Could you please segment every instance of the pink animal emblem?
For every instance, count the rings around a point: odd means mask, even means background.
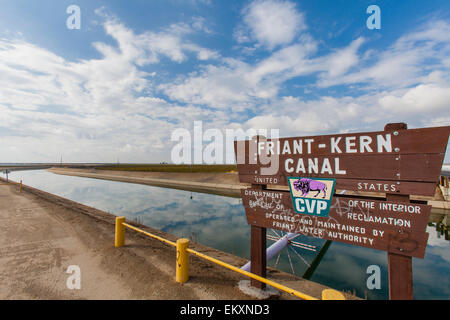
[[[320,193],[321,192],[323,192],[323,198],[326,198],[326,194],[327,188],[326,184],[322,183],[322,182],[306,178],[302,178],[302,179],[297,180],[294,182],[294,186],[295,190],[300,191],[302,191],[302,197],[306,197],[310,191],[317,191],[317,194],[313,197],[317,197]]]

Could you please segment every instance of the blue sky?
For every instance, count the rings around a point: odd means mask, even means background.
[[[232,129],[277,128],[282,136],[293,136],[380,130],[389,122],[408,122],[409,128],[450,125],[450,88],[449,84],[450,52],[450,2],[436,0],[362,1],[291,1],[283,0],[227,1],[199,0],[62,1],[0,0],[0,162],[37,162],[58,161],[61,155],[69,162],[140,162],[170,161],[171,133],[178,128],[192,129],[194,121],[203,121],[205,128]],[[81,30],[68,30],[66,7],[77,4],[81,11]],[[381,10],[381,30],[367,29],[367,6],[377,4]]]

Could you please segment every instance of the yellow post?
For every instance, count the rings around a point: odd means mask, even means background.
[[[121,247],[125,245],[125,227],[123,224],[125,221],[125,217],[116,217],[115,234],[115,247]]]
[[[322,291],[322,300],[346,300],[344,296],[341,292],[331,289],[326,289]]]
[[[188,281],[189,277],[189,255],[187,251],[187,249],[189,245],[189,240],[187,239],[178,239],[176,243],[177,247],[176,266],[176,281],[179,283],[184,283]]]
[[[22,180],[20,180],[20,184],[19,191],[21,194],[22,190]]]

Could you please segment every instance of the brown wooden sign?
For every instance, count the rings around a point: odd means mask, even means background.
[[[386,201],[348,197],[334,196],[328,217],[321,217],[299,214],[294,211],[290,193],[285,191],[246,189],[241,191],[248,223],[259,227],[270,228],[303,235],[346,243],[420,258],[424,257],[425,249],[429,234],[425,232],[431,210],[431,206],[420,204]]]
[[[266,227],[380,250],[388,251],[389,287],[389,299],[413,299],[411,257],[423,258],[428,238],[426,227],[431,210],[430,206],[410,202],[410,195],[434,196],[441,170],[450,132],[450,126],[407,130],[406,123],[386,124],[384,131],[374,132],[274,139],[270,140],[258,136],[251,140],[235,142],[236,160],[240,181],[252,184],[252,188],[241,191],[248,222],[251,226],[251,271],[265,278],[266,269],[265,250]],[[336,189],[366,192],[386,193],[386,202],[367,198],[333,195]],[[279,186],[289,186],[290,191],[268,190],[268,184],[275,188]],[[264,287],[261,282],[252,282],[253,286]]]
[[[337,178],[337,188],[356,191],[424,195],[433,196],[444,158],[450,131],[450,126],[433,128],[387,131],[292,138],[282,138],[274,140],[268,140],[261,138],[248,141],[235,142],[235,148],[240,182],[264,185],[286,185],[288,176]]]

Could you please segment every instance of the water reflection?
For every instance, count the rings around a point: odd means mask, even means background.
[[[249,228],[246,222],[244,210],[239,199],[206,194],[194,193],[184,191],[110,181],[57,175],[42,171],[14,172],[11,176],[11,180],[22,180],[25,184],[114,214],[124,216],[128,219],[138,221],[143,224],[181,237],[195,238],[199,242],[227,252],[232,252],[243,257],[248,257]],[[218,230],[227,232],[217,232]]]
[[[44,171],[11,172],[10,178],[16,181],[23,180],[24,184],[118,215],[122,215],[130,219],[175,235],[190,238],[198,242],[245,258],[249,258],[250,229],[246,222],[245,213],[239,199],[172,189],[167,189],[142,185],[75,177],[57,175]],[[333,242],[310,280],[338,289],[356,293],[360,297],[366,297],[370,299],[388,299],[387,255],[385,252]],[[429,226],[427,230],[430,234],[425,259],[413,259],[414,294],[416,299],[450,299],[450,287],[448,278],[450,257],[449,242],[437,232],[435,226]],[[366,284],[368,275],[366,271],[369,265],[379,265],[382,271],[381,290],[368,290]],[[325,240],[299,236],[296,241],[317,245],[317,253],[295,248],[310,265],[324,244]],[[292,264],[297,275],[303,275],[309,267],[291,251]],[[292,270],[285,250],[281,256],[277,268],[287,272]],[[269,262],[269,266],[274,266],[276,258]]]

